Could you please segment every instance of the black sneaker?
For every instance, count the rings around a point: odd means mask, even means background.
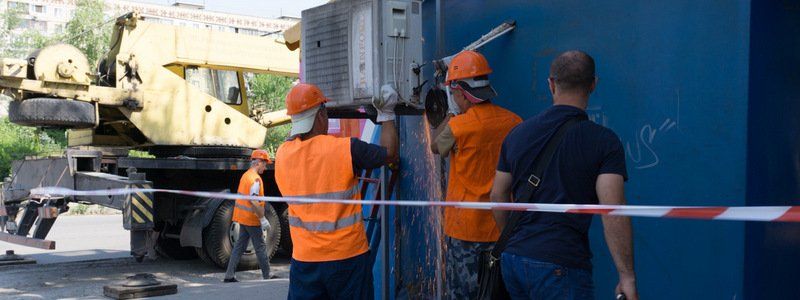
[[[222,282],[229,283],[239,282],[235,277],[233,278],[225,278]]]

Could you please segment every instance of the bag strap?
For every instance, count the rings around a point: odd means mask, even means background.
[[[548,141],[542,151],[538,154],[533,163],[533,169],[526,182],[524,177],[516,182],[512,187],[522,183],[524,186],[518,198],[515,202],[520,203],[528,203],[532,201],[541,184],[543,174],[548,167],[563,137],[568,130],[576,124],[580,122],[588,119],[586,115],[581,115],[570,119],[560,125],[556,132]],[[492,251],[492,255],[495,259],[499,258],[500,254],[504,251],[511,236],[522,216],[521,212],[511,211],[508,221],[501,234]]]

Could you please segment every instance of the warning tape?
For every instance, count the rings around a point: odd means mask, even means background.
[[[800,206],[665,206],[566,204],[528,203],[463,202],[449,201],[385,200],[351,200],[292,197],[248,196],[229,193],[176,190],[149,188],[132,188],[80,191],[58,187],[45,187],[31,189],[31,195],[41,197],[64,196],[101,196],[124,195],[135,193],[165,193],[185,195],[206,198],[215,198],[232,200],[241,199],[269,202],[282,202],[300,204],[323,203],[402,206],[417,207],[452,207],[473,209],[564,213],[643,217],[676,218],[714,220],[757,221],[778,222],[800,222]]]

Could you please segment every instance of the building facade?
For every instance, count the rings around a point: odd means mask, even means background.
[[[203,4],[177,1],[172,5],[164,5],[141,3],[128,1],[104,0],[106,20],[133,11],[139,11],[146,21],[182,26],[233,32],[256,35],[264,35],[285,30],[299,21],[299,18],[288,17],[272,18],[263,18],[210,11],[205,10]],[[0,13],[5,13],[15,9],[19,11],[20,24],[11,30],[4,38],[6,45],[14,45],[13,39],[27,38],[23,33],[33,30],[49,38],[63,33],[67,24],[74,14],[77,0],[0,0]]]

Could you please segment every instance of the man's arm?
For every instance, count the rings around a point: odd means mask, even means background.
[[[511,188],[513,181],[512,175],[509,173],[500,171],[496,171],[496,173],[490,195],[491,202],[511,202]],[[500,231],[504,229],[507,219],[507,212],[502,210],[493,210],[494,219]]]
[[[390,121],[386,121],[381,123],[381,130],[380,145],[386,148],[387,152],[385,164],[396,163],[398,160],[398,133],[395,124],[395,120]]]
[[[440,150],[439,143],[439,138],[442,133],[449,125],[449,121],[453,114],[447,114],[446,117],[439,126],[434,128],[431,136],[433,140],[431,142],[431,151],[435,154],[442,154]]]
[[[254,212],[258,218],[263,218],[265,214],[264,210],[262,209],[258,209],[262,206],[259,205],[259,201],[251,200],[250,202],[253,207],[254,211]],[[260,194],[260,181],[256,179],[251,186],[250,191],[250,195],[253,196],[259,196]]]
[[[637,300],[638,298],[634,268],[634,260],[632,242],[632,228],[629,217],[603,215],[602,218],[606,241],[619,275],[619,283],[615,290],[616,292],[625,294],[626,298],[630,300]],[[596,184],[596,190],[600,204],[607,205],[624,205],[626,202],[624,196],[624,179],[622,175],[616,174],[602,174],[598,176]]]

